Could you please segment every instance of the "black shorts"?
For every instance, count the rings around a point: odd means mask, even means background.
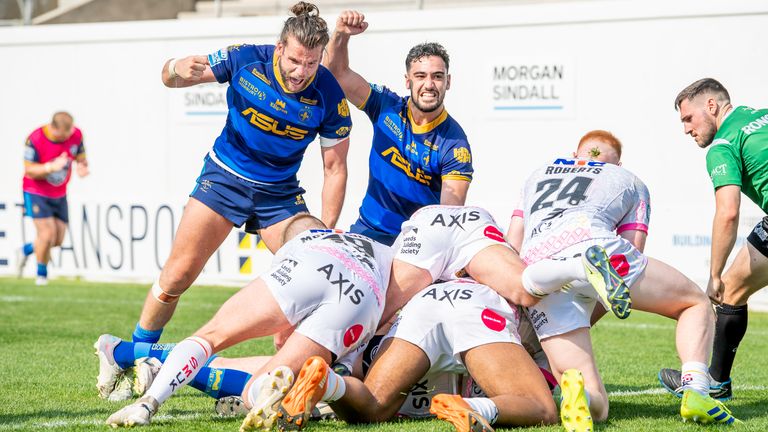
[[[768,216],[765,216],[754,228],[748,236],[746,240],[762,254],[766,257],[768,257]]]

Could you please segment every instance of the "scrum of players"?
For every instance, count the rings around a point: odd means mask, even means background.
[[[301,208],[285,210],[282,218],[261,214],[255,221],[261,231],[279,225],[279,234],[269,233],[275,255],[270,268],[227,300],[208,323],[178,344],[156,343],[186,287],[169,291],[162,276],[151,289],[132,341],[103,334],[95,344],[99,361],[98,391],[101,398],[118,400],[140,397],[106,419],[111,427],[149,425],[163,403],[188,384],[212,397],[218,414],[245,416],[240,430],[303,430],[317,418],[335,417],[352,424],[435,416],[452,424],[459,431],[492,431],[494,426],[515,427],[562,423],[566,431],[588,431],[609,417],[609,398],[595,362],[589,330],[607,312],[626,320],[635,308],[677,320],[676,349],[681,360],[679,393],[681,418],[700,423],[739,424],[723,403],[711,397],[708,367],[716,327],[708,294],[676,269],[644,254],[650,214],[650,194],[641,180],[621,165],[621,142],[607,131],[591,131],[582,138],[571,155],[554,155],[550,162],[534,170],[524,184],[506,234],[485,209],[464,204],[472,173],[470,148],[460,125],[446,113],[442,100],[450,83],[448,54],[437,44],[416,45],[406,60],[407,98],[367,81],[349,68],[347,45],[350,37],[364,32],[368,25],[361,12],[345,11],[338,18],[323,66],[318,64],[324,41],[312,45],[312,25],[326,32],[314,6],[300,2],[275,48],[239,46],[210,55],[168,61],[164,68],[164,82],[179,76],[187,86],[211,77],[230,84],[230,103],[252,103],[281,94],[291,105],[316,80],[319,93],[335,77],[347,99],[367,114],[374,126],[371,161],[389,147],[416,166],[387,166],[384,175],[372,172],[359,219],[349,233],[333,228],[338,212],[315,218]],[[348,128],[336,137],[328,135],[350,115],[344,102],[315,113],[314,127],[329,154],[346,140]],[[260,195],[276,194],[227,166],[237,148],[217,143],[211,162],[224,169],[205,188],[211,191],[237,177]],[[222,358],[217,353],[239,342],[274,335],[277,350],[273,356]],[[686,93],[681,111],[711,93],[705,85],[704,90]],[[222,136],[245,146],[248,140],[238,135],[229,118]],[[234,225],[229,208],[211,200],[205,204]],[[241,73],[266,60],[272,67]]]

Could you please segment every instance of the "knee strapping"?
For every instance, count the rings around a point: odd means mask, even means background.
[[[153,285],[151,291],[154,298],[158,301],[163,304],[172,304],[177,302],[180,296],[179,295],[170,294],[164,291],[160,286],[159,281],[156,281]]]

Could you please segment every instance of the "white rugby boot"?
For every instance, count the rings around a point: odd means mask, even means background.
[[[116,364],[113,354],[115,346],[119,344],[122,340],[115,336],[107,334],[102,334],[94,344],[95,352],[99,360],[99,372],[96,385],[99,393],[99,397],[103,399],[107,399],[115,388],[119,380],[123,374],[124,370]]]
[[[152,416],[158,411],[159,403],[152,397],[147,395],[142,397],[136,402],[121,409],[113,414],[107,419],[106,424],[114,428],[121,427],[143,426],[150,425]]]

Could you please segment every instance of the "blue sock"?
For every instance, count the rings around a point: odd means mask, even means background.
[[[199,371],[195,378],[189,385],[194,388],[199,390],[216,399],[228,396],[241,396],[246,384],[251,377],[249,373],[234,369],[221,369],[209,367],[202,367]]]
[[[47,264],[43,264],[39,263],[37,265],[37,276],[45,278],[47,278],[48,274],[47,268]]]
[[[114,349],[113,356],[116,362],[121,368],[125,368],[133,366],[135,360],[144,357],[151,357],[156,358],[163,362],[176,344],[155,344],[144,342],[137,342],[121,341]]]
[[[25,256],[28,256],[34,253],[33,243],[26,243],[23,247],[22,249]]]
[[[137,323],[134,331],[132,337],[133,342],[141,342],[154,343],[158,342],[162,333],[163,329],[155,330],[147,330],[142,328],[139,323]]]

